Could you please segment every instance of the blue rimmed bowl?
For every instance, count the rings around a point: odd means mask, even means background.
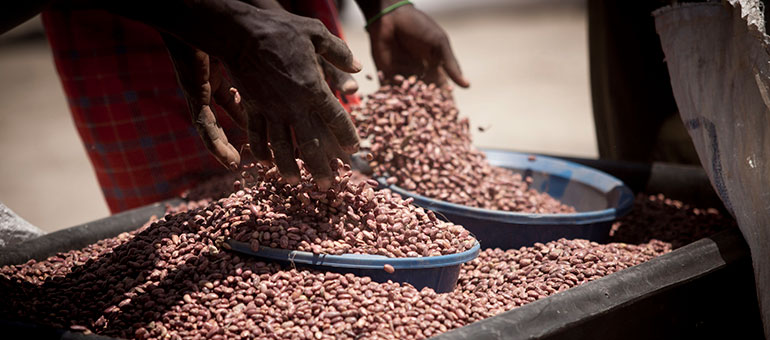
[[[509,249],[532,245],[537,242],[547,242],[561,238],[573,239],[577,238],[603,242],[607,240],[613,222],[629,212],[633,204],[634,196],[631,190],[619,179],[598,170],[575,163],[546,156],[537,156],[533,157],[529,154],[505,151],[485,150],[489,163],[534,178],[531,187],[541,192],[545,192],[564,203],[575,207],[578,213],[560,214],[544,214],[522,213],[483,209],[455,204],[422,196],[395,185],[387,185],[384,178],[378,178],[381,187],[386,187],[405,198],[410,197],[414,198],[414,204],[433,211],[440,217],[463,226],[472,233],[484,248],[496,248]]]
[[[294,266],[308,267],[322,271],[329,271],[341,273],[350,273],[360,276],[370,276],[374,281],[381,282],[391,281],[409,283],[419,290],[428,287],[439,293],[450,292],[455,288],[459,275],[461,265],[476,258],[481,250],[478,242],[469,250],[457,254],[423,257],[397,258],[391,258],[379,255],[351,254],[338,255],[318,254],[302,251],[262,247],[256,252],[251,249],[248,243],[230,240],[228,242],[232,250],[252,256],[290,264]],[[395,270],[391,273],[385,271],[385,265],[391,265]]]

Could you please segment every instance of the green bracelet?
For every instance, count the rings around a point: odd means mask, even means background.
[[[364,28],[366,28],[374,22],[381,18],[383,16],[395,10],[396,9],[405,5],[412,4],[412,2],[408,0],[404,0],[387,7],[384,9],[379,13],[367,21],[367,23]]]

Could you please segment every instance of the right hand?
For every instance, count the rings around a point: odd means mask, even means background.
[[[269,140],[278,169],[288,183],[295,184],[299,182],[300,175],[294,155],[295,142],[305,163],[321,189],[330,187],[332,173],[328,162],[334,158],[342,158],[358,150],[359,142],[356,130],[348,114],[332,94],[322,77],[316,53],[341,70],[348,72],[359,72],[361,67],[343,41],[330,33],[320,21],[297,16],[278,10],[269,10],[270,14],[260,17],[245,17],[244,26],[256,34],[244,42],[244,47],[236,60],[225,60],[235,83],[243,98],[242,104],[247,113],[247,125],[251,150],[257,160],[270,161]]]

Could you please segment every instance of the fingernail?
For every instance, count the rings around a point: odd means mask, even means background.
[[[343,84],[342,89],[344,93],[349,94],[356,92],[358,90],[358,86],[356,82],[352,79],[347,81]]]
[[[359,60],[354,57],[353,61],[353,65],[352,65],[356,73],[362,70],[362,64]]]
[[[232,87],[231,86],[230,91],[234,98],[234,102],[238,105],[241,101],[241,97],[239,92],[236,88]]]
[[[235,162],[230,162],[230,164],[229,165],[232,170],[237,170],[238,168],[238,164]]]

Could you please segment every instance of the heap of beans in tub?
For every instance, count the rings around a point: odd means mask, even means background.
[[[275,170],[249,164],[235,184],[232,177],[208,184],[183,206],[169,207],[166,216],[153,219],[137,230],[40,261],[0,268],[0,316],[5,319],[20,320],[123,338],[192,339],[422,339],[478,321],[651,259],[697,239],[735,225],[732,220],[713,209],[700,209],[658,195],[638,197],[631,213],[613,225],[611,244],[565,239],[511,250],[483,249],[478,258],[463,265],[455,291],[439,294],[428,288],[418,290],[408,284],[374,282],[369,278],[284,266],[228,251],[227,238],[248,242],[255,251],[262,247],[297,249],[322,254],[377,254],[393,257],[412,257],[454,254],[470,249],[475,241],[463,227],[445,222],[387,190],[375,191],[373,181],[354,177],[347,164],[333,163],[336,178],[330,190],[320,193],[305,169],[299,186],[284,185]],[[389,181],[424,195],[471,206],[514,211],[543,212],[568,212],[574,209],[527,187],[530,180],[489,165],[482,154],[471,146],[467,120],[459,120],[450,93],[414,80],[399,78],[394,86],[384,86],[352,114],[372,153],[369,159],[376,173],[391,175]],[[225,186],[232,194],[221,197]]]

